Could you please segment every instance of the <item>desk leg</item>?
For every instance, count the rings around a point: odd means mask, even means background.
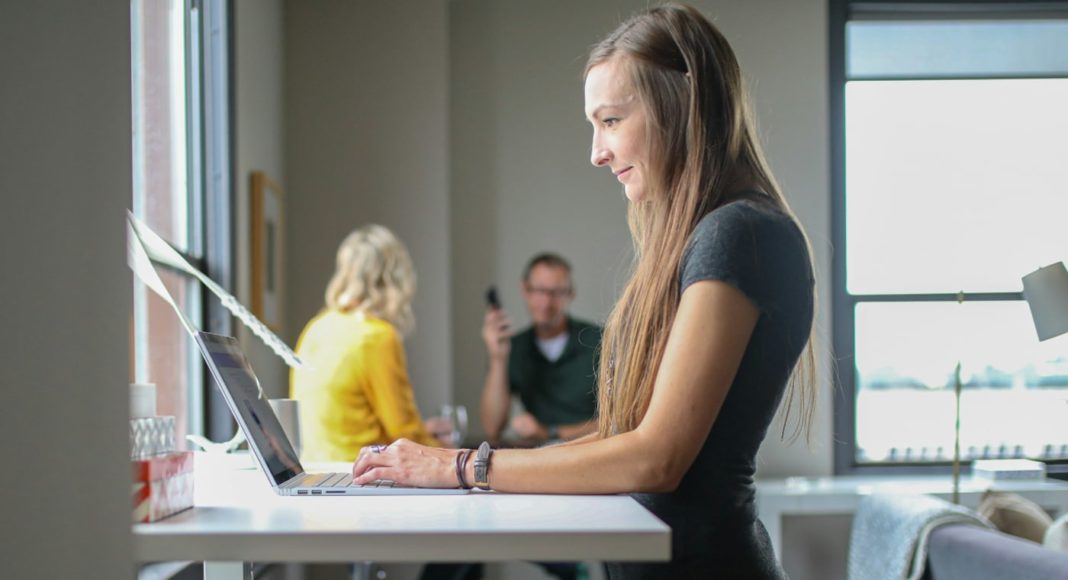
[[[350,580],[372,580],[374,569],[373,563],[369,561],[364,561],[362,562],[355,562],[351,564],[351,575]]]
[[[204,580],[243,580],[251,577],[251,573],[250,564],[242,562],[204,562],[203,566],[204,576]]]

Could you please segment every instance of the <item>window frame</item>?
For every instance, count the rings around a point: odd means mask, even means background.
[[[231,0],[191,0],[191,6],[200,11],[199,28],[201,38],[199,91],[202,128],[202,181],[204,222],[202,243],[205,259],[202,271],[228,292],[234,293],[235,250],[235,185],[233,169],[235,165],[235,133],[232,121],[235,117],[234,72],[234,6]],[[231,437],[236,425],[222,395],[214,385],[209,370],[197,358],[202,374],[201,410],[205,434],[211,440],[224,440]],[[207,288],[200,285],[205,320],[200,321],[207,331],[227,335],[233,334],[233,322],[230,314]]]
[[[186,172],[189,250],[177,252],[194,267],[206,274],[225,289],[232,292],[234,274],[234,184],[231,169],[234,165],[232,120],[233,116],[233,3],[229,0],[183,0],[182,5],[184,19]],[[185,364],[196,383],[187,391],[186,422],[189,433],[198,433],[215,440],[231,438],[234,423],[224,400],[217,390],[191,338],[186,337],[187,343]],[[168,272],[192,283],[199,302],[198,315],[191,317],[198,327],[213,333],[231,334],[233,327],[230,315],[209,290],[187,273],[162,265]],[[147,334],[141,327],[151,322],[141,320],[144,309],[135,304],[131,341],[137,360],[132,359],[134,377],[145,362],[138,341]],[[139,214],[138,195],[135,191],[133,210]]]
[[[846,109],[847,58],[846,27],[850,21],[867,19],[928,20],[967,18],[971,20],[1002,20],[1028,18],[1068,17],[1068,11],[1063,2],[1046,1],[1008,2],[963,0],[935,2],[924,0],[888,1],[828,0],[828,66],[830,125],[831,242],[835,250],[832,254],[832,345],[835,353],[833,427],[833,465],[835,475],[924,474],[949,474],[952,469],[953,461],[929,462],[857,463],[856,420],[855,312],[858,305],[864,303],[1023,301],[1022,292],[853,294],[847,290],[846,179]],[[984,77],[968,75],[927,75],[922,80],[955,80],[979,78],[1043,78],[1037,75]],[[1047,471],[1052,477],[1068,478],[1068,460],[1047,460]],[[863,81],[900,80],[864,75]]]

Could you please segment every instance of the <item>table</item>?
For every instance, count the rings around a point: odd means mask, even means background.
[[[864,496],[875,493],[930,494],[951,501],[952,489],[951,477],[947,475],[921,476],[845,476],[814,478],[792,478],[757,481],[757,504],[759,516],[767,529],[777,557],[782,558],[782,529],[784,517],[796,515],[820,515],[853,514]],[[977,508],[982,495],[987,489],[1017,493],[1035,502],[1055,516],[1068,511],[1068,483],[1052,479],[993,483],[963,475],[960,484],[960,504],[973,509]]]
[[[613,560],[622,561],[664,561],[670,558],[670,528],[628,496],[515,495],[489,492],[444,496],[412,496],[284,497],[275,495],[263,475],[246,456],[243,461],[226,456],[217,459],[198,452],[195,465],[195,507],[158,523],[133,525],[134,558],[141,562],[187,560],[204,562],[205,579],[240,578],[243,562],[348,562],[370,560],[378,562],[539,560],[543,561]]]

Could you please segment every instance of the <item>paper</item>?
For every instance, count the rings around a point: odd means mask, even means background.
[[[207,276],[192,266],[171,246],[128,210],[127,234],[128,265],[143,283],[153,290],[173,308],[184,326],[193,335],[199,330],[185,315],[170,295],[155,269],[153,263],[162,264],[193,276],[214,293],[220,300],[222,305],[236,317],[292,368],[299,368],[302,364],[300,360],[287,345],[230,294]]]

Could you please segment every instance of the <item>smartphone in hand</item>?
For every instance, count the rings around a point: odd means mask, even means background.
[[[496,286],[492,285],[486,290],[486,301],[488,306],[495,309],[501,309],[501,304],[498,295],[497,291]]]

